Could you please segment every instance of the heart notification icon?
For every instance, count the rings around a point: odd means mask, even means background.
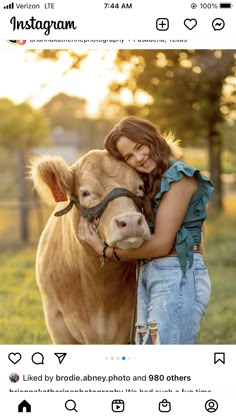
[[[185,19],[184,21],[184,25],[190,30],[192,30],[197,24],[197,20],[195,19]]]
[[[16,364],[20,361],[22,357],[20,353],[9,353],[8,355],[8,359],[14,364]]]

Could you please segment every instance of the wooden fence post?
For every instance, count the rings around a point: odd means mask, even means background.
[[[17,150],[18,171],[18,175],[19,201],[19,208],[20,230],[20,237],[21,241],[26,242],[29,240],[29,228],[28,213],[29,213],[27,205],[27,185],[25,177],[26,176],[25,171],[26,159],[25,155],[25,151],[21,149]]]

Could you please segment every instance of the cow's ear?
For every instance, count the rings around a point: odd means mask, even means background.
[[[73,180],[73,172],[67,164],[62,158],[58,157],[42,157],[31,159],[29,167],[29,171],[30,177],[33,181],[35,187],[41,197],[50,205],[55,205],[55,202],[67,201],[70,194],[72,190]]]

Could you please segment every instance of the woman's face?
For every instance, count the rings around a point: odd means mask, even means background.
[[[131,167],[135,169],[137,172],[149,174],[156,168],[156,164],[154,160],[150,156],[150,147],[147,145],[133,142],[126,137],[121,137],[117,143],[117,148],[120,153],[123,157],[125,162]]]

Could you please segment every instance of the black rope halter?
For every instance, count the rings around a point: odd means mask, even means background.
[[[90,208],[82,207],[78,199],[75,195],[71,194],[69,204],[63,209],[53,214],[57,217],[63,216],[72,209],[73,205],[75,205],[79,212],[83,217],[85,219],[91,224],[95,219],[99,219],[103,213],[109,203],[113,200],[120,197],[128,197],[132,199],[140,210],[143,212],[143,202],[142,198],[137,196],[128,190],[124,188],[115,188],[98,204],[95,206]]]

